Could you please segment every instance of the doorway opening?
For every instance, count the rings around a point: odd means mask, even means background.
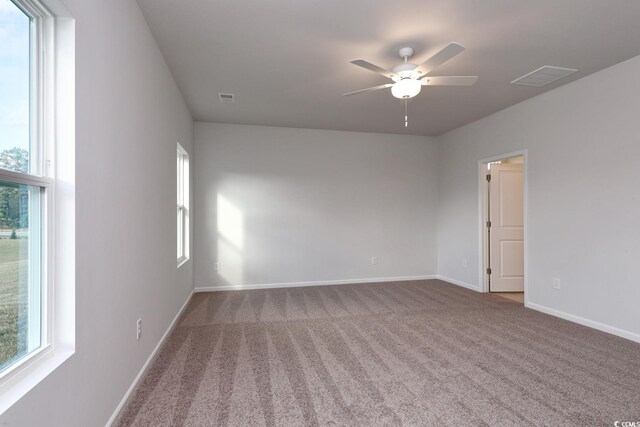
[[[525,304],[526,300],[526,157],[526,150],[480,161],[479,166],[480,177],[481,241],[483,291],[497,295],[516,303]]]

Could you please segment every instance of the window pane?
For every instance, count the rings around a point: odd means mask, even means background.
[[[37,348],[41,345],[41,226],[41,207],[42,189],[37,187],[0,182],[0,371]]]
[[[179,206],[177,209],[177,259],[184,257],[184,253],[183,246],[184,248],[183,239],[183,235],[184,229],[183,225],[184,221],[184,212],[183,207]]]
[[[183,193],[184,189],[183,184],[183,171],[184,159],[182,154],[178,150],[177,157],[177,204],[183,204]]]
[[[0,167],[16,171],[29,172],[30,133],[30,18],[26,15],[9,0],[0,0]]]

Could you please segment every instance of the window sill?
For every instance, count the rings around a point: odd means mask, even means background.
[[[65,361],[73,355],[75,351],[70,351],[54,350],[51,346],[47,346],[33,352],[26,357],[0,379],[0,415],[8,409],[15,403],[49,375]]]

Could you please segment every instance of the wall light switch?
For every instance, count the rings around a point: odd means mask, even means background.
[[[560,290],[561,288],[560,283],[560,279],[558,278],[553,278],[553,289]]]

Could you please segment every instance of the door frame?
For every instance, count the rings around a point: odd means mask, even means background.
[[[488,263],[488,257],[486,231],[488,196],[488,184],[486,180],[487,168],[488,163],[515,157],[522,156],[524,160],[524,187],[523,191],[524,205],[524,296],[525,306],[528,306],[528,282],[528,242],[528,149],[524,149],[515,151],[478,160],[478,201],[479,235],[479,275],[480,291],[484,293],[489,293],[489,283],[486,271]]]

